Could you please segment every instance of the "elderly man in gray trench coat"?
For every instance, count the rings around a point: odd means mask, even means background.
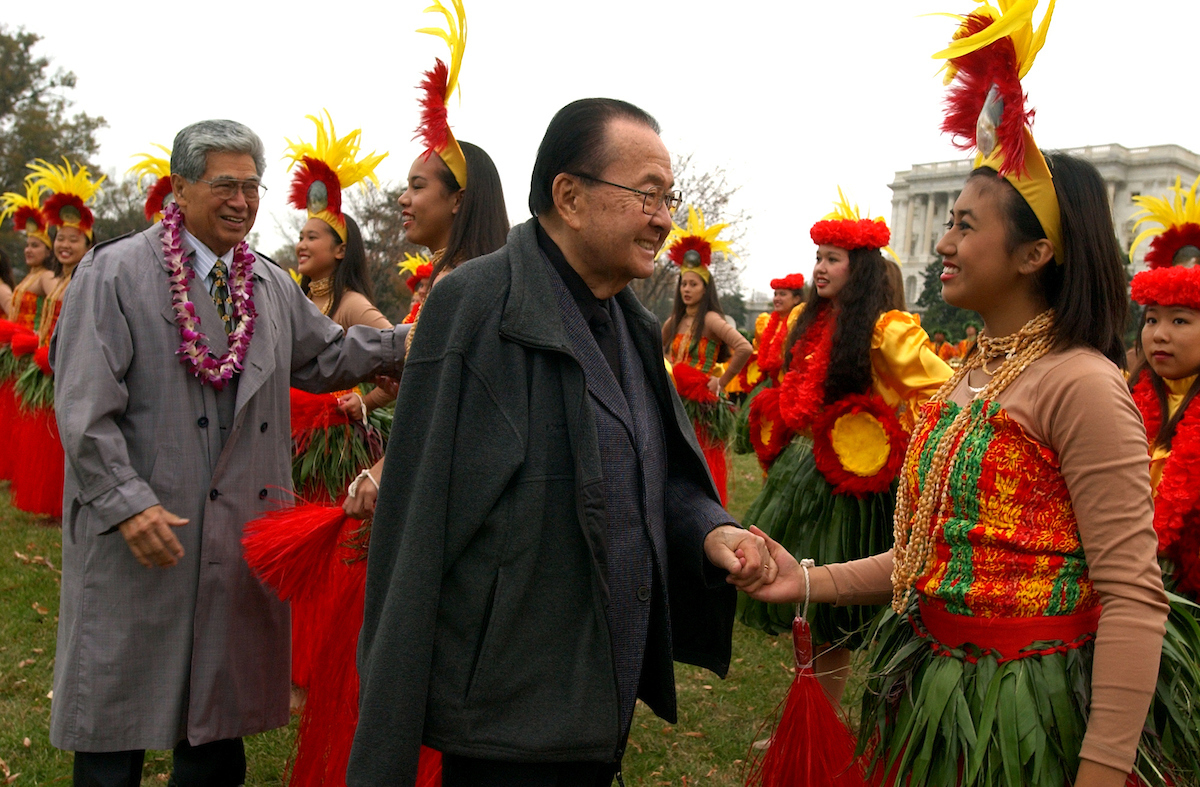
[[[254,328],[241,370],[224,388],[198,378],[177,353],[182,341],[172,294],[164,224],[97,246],[80,264],[65,301],[51,355],[56,377],[56,413],[67,459],[63,524],[63,576],[50,736],[55,747],[75,751],[75,784],[139,785],[144,749],[175,749],[173,784],[238,785],[246,778],[242,737],[289,723],[290,629],[288,608],[254,577],[243,559],[240,541],[244,523],[281,504],[291,487],[289,385],[315,392],[344,388],[377,372],[397,374],[404,353],[401,335],[357,325],[346,333],[314,308],[284,270],[257,254],[252,261]],[[221,358],[228,350],[223,318],[232,310],[232,327],[245,312],[221,285],[236,288],[237,247],[252,227],[262,186],[263,148],[257,134],[233,121],[207,121],[184,128],[175,139],[171,161],[174,196],[183,220],[179,233],[193,271],[189,294],[212,357]]]

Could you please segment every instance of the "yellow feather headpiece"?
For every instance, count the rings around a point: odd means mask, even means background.
[[[686,229],[674,223],[666,242],[668,259],[681,268],[680,273],[691,272],[697,274],[707,282],[711,282],[711,256],[714,251],[733,256],[732,247],[728,241],[718,239],[719,234],[729,225],[725,223],[706,226],[704,214],[689,203]]]
[[[422,81],[421,118],[417,134],[424,142],[426,149],[436,152],[454,175],[460,187],[466,188],[468,175],[466,162],[461,147],[449,127],[446,108],[451,96],[457,88],[467,36],[467,21],[462,0],[452,0],[453,13],[439,0],[435,0],[423,13],[439,13],[445,18],[446,30],[436,27],[421,28],[416,32],[432,35],[442,39],[450,49],[450,63],[449,67],[440,59],[436,59],[434,68],[426,72]]]
[[[144,210],[147,221],[156,222],[162,219],[165,208],[173,199],[170,177],[170,162],[171,150],[161,145],[152,144],[166,155],[166,159],[151,153],[141,153],[135,155],[141,159],[126,171],[136,175],[139,187],[147,197]]]
[[[406,252],[404,260],[397,263],[399,272],[409,274],[405,281],[410,291],[415,292],[420,283],[429,277],[432,273],[433,265],[431,259],[423,254],[413,255]]]
[[[27,177],[25,181],[26,193],[11,192],[0,195],[0,222],[12,215],[15,230],[26,232],[27,236],[36,238],[52,249],[52,242],[48,234],[46,219],[41,209],[41,198],[42,188]]]
[[[932,56],[936,59],[945,59],[945,83],[950,86],[942,130],[953,135],[957,148],[976,151],[975,167],[990,167],[1012,184],[1031,207],[1054,248],[1056,263],[1064,262],[1060,212],[1051,172],[1030,131],[1034,111],[1025,107],[1026,97],[1020,80],[1025,77],[1043,47],[1054,10],[1055,0],[1050,0],[1039,24],[1034,28],[1033,18],[1039,0],[996,0],[996,7],[985,0],[977,0],[979,6],[967,15],[949,15],[960,23],[949,46]]]
[[[860,248],[882,249],[890,254],[895,260],[900,261],[898,257],[888,244],[890,240],[890,231],[883,217],[869,218],[863,216],[857,204],[851,204],[839,185],[838,190],[838,198],[834,203],[834,209],[813,225],[810,231],[810,237],[815,244],[835,246],[849,251]]]
[[[74,168],[64,156],[64,167],[58,167],[39,158],[27,166],[33,172],[29,177],[36,185],[51,193],[42,207],[48,225],[74,227],[84,232],[90,240],[93,236],[94,215],[87,204],[100,190],[99,186],[107,177],[102,175],[98,180],[93,181],[87,168],[81,164]]]
[[[1171,197],[1138,196],[1132,199],[1141,210],[1135,216],[1134,230],[1143,225],[1154,224],[1158,226],[1148,226],[1136,235],[1130,249],[1131,258],[1138,245],[1148,238],[1153,238],[1144,260],[1150,268],[1171,267],[1177,252],[1185,246],[1200,246],[1200,205],[1197,201],[1197,191],[1200,186],[1200,176],[1187,191],[1183,188],[1181,178],[1177,176],[1175,186],[1170,189]]]
[[[329,112],[324,110],[326,123],[316,116],[308,115],[316,130],[316,144],[288,141],[287,157],[295,164],[300,165],[293,178],[289,195],[289,203],[297,209],[306,210],[310,218],[318,218],[327,223],[343,241],[347,238],[345,219],[342,209],[342,189],[357,184],[364,189],[367,180],[379,185],[374,169],[389,155],[371,153],[359,159],[361,130],[356,129],[339,139]]]

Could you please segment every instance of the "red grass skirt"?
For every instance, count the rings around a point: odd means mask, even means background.
[[[701,439],[701,447],[715,484],[719,493],[722,506],[727,505],[727,490],[728,466],[726,446],[723,442]]]
[[[18,419],[17,403],[12,378],[0,383],[0,440],[7,447],[0,452],[0,480],[11,480],[15,463],[15,457],[17,444],[15,441]]]
[[[61,518],[62,511],[65,459],[53,408],[38,408],[30,412],[26,412],[18,419],[14,443],[15,447],[11,489],[13,506],[28,513]]]

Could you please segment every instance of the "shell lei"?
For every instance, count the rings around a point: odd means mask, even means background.
[[[177,205],[171,204],[166,209],[163,220],[163,252],[169,271],[172,306],[182,341],[176,353],[198,379],[219,391],[225,387],[235,374],[241,371],[254,331],[256,312],[254,308],[252,273],[254,258],[244,240],[235,247],[229,285],[234,321],[228,337],[228,352],[220,358],[215,358],[209,350],[206,335],[199,330],[200,321],[189,298],[189,285],[195,274],[194,269],[184,264],[186,253],[183,246],[181,232],[182,214]]]

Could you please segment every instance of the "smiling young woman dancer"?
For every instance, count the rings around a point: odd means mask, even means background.
[[[1167,741],[1138,740],[1155,687],[1167,605],[1157,564],[1143,429],[1120,372],[1126,305],[1123,270],[1102,178],[1091,164],[1063,154],[1042,155],[1031,136],[1020,81],[1041,45],[1050,14],[1034,32],[1031,5],[1009,7],[1007,16],[988,5],[965,17],[946,56],[955,79],[945,129],[979,147],[975,170],[965,184],[937,250],[943,257],[943,298],[950,304],[979,312],[985,323],[974,352],[922,410],[900,476],[893,551],[847,564],[802,568],[787,550],[772,543],[781,578],[757,597],[774,602],[810,600],[840,604],[893,601],[872,635],[871,667],[861,715],[860,745],[872,753],[885,783],[912,785],[1123,785],[1137,758],[1139,776],[1156,785],[1172,756]]]
[[[751,345],[724,317],[710,267],[712,252],[730,253],[729,243],[717,239],[725,223],[706,228],[703,215],[689,205],[687,230],[675,225],[666,243],[668,257],[680,270],[673,312],[662,327],[664,353],[672,365],[672,378],[691,416],[699,441],[723,504],[727,501],[727,466],[726,440],[732,436],[737,419],[724,397],[725,388],[741,371],[751,355]]]
[[[65,159],[62,168],[39,159],[30,165],[32,185],[49,195],[41,208],[46,224],[55,229],[53,241],[54,275],[41,277],[31,285],[23,297],[33,294],[44,298],[37,321],[38,348],[34,353],[34,362],[24,370],[14,386],[24,417],[18,440],[23,461],[13,466],[12,497],[14,506],[26,512],[53,517],[61,517],[64,474],[64,457],[53,406],[54,388],[52,372],[48,361],[49,345],[61,311],[62,303],[76,267],[94,243],[93,231],[94,217],[87,203],[96,195],[104,176],[93,182],[86,167],[73,165]]]
[[[837,210],[812,226],[811,237],[817,247],[812,290],[783,346],[784,377],[779,385],[762,391],[750,402],[750,437],[762,464],[770,469],[763,489],[743,520],[761,528],[798,555],[817,555],[825,563],[868,557],[890,546],[894,500],[893,483],[917,408],[950,376],[951,370],[928,348],[928,338],[914,315],[891,309],[892,297],[887,260],[880,254],[891,236],[883,219],[863,219],[839,192]],[[866,628],[878,609],[870,606],[833,607],[819,604],[810,611],[818,678],[836,703],[843,693],[851,651],[864,645]],[[776,634],[791,628],[792,609],[739,599],[739,618],[748,625]]]

